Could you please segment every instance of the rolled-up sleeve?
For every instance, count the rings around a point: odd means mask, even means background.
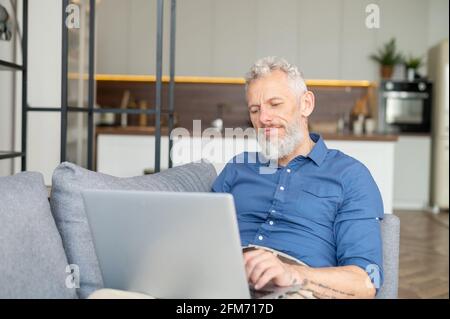
[[[335,219],[334,228],[337,262],[339,266],[354,265],[359,267],[366,271],[378,291],[383,282],[383,262],[382,243],[380,221],[383,217],[383,204],[380,192],[368,169],[361,163],[356,164],[345,175],[343,182],[343,198]]]

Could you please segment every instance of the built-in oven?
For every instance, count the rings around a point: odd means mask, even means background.
[[[432,84],[426,81],[402,82],[398,81],[384,81],[380,83],[379,96],[379,105],[378,122],[379,132],[384,133],[413,132],[430,132],[431,126],[431,112]]]

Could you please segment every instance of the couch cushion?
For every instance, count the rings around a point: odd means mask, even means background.
[[[12,176],[0,177],[0,298],[77,298],[76,290],[66,285],[66,279],[70,279],[70,271],[66,274],[66,268],[68,264],[60,236],[52,216],[47,196],[47,192],[42,175],[34,172],[24,172]]]
[[[53,173],[51,198],[51,206],[58,228],[60,232],[69,262],[78,265],[80,273],[80,287],[77,294],[82,298],[86,298],[94,291],[103,287],[101,275],[81,195],[81,191],[86,189],[115,190],[177,191],[200,192],[209,192],[216,176],[216,172],[212,164],[204,162],[187,164],[170,169],[157,174],[125,178],[120,178],[87,170],[71,163],[66,162],[59,165]]]

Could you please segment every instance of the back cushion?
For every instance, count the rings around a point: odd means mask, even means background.
[[[47,192],[42,175],[34,172],[24,172],[12,176],[0,177],[0,298],[78,298],[70,277],[71,273],[63,247],[62,241],[52,216],[47,196]]]
[[[78,291],[79,298],[87,298],[92,292],[103,287],[102,279],[81,195],[81,191],[89,189],[108,190],[136,190],[159,191],[200,192],[209,192],[216,176],[216,172],[212,164],[204,162],[188,164],[169,169],[157,174],[125,178],[120,178],[87,170],[71,163],[66,162],[59,165],[55,170],[53,174],[51,200],[51,206],[58,228],[60,232],[69,262],[79,267],[80,281],[80,287]]]

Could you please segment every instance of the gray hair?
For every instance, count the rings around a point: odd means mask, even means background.
[[[287,76],[294,93],[300,97],[302,93],[307,92],[307,87],[304,79],[302,74],[295,65],[289,63],[283,58],[273,56],[269,56],[260,59],[255,62],[248,72],[245,77],[245,90],[247,91],[249,85],[252,81],[269,74],[275,70],[279,70],[284,72]]]

